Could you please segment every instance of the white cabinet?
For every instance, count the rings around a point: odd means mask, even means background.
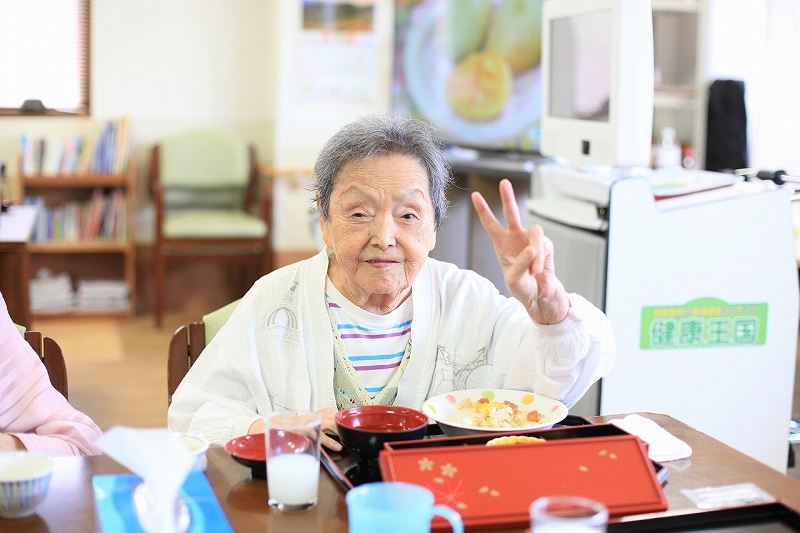
[[[653,143],[660,142],[662,128],[669,127],[676,129],[678,141],[683,145],[692,145],[700,169],[705,165],[707,98],[708,87],[707,72],[707,4],[705,0],[652,0],[654,44],[655,84],[653,130]]]

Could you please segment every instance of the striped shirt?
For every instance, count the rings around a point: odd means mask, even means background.
[[[413,312],[412,301],[410,296],[392,312],[386,315],[379,315],[368,312],[355,305],[342,295],[328,279],[326,283],[326,298],[340,336],[346,349],[349,361],[356,371],[371,399],[385,387],[400,364],[410,337]]]

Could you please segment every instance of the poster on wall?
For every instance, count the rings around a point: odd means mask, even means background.
[[[298,49],[298,84],[299,98],[303,100],[328,101],[373,102],[378,96],[379,51],[375,26],[375,11],[374,0],[302,0],[302,30],[299,35]]]
[[[395,4],[394,65],[392,88],[392,106],[395,111],[429,121],[441,131],[448,144],[490,150],[538,153],[539,148],[541,108],[541,48],[542,0],[397,0]]]

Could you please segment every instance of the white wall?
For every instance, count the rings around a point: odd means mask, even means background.
[[[301,1],[277,1],[278,35],[275,108],[274,119],[273,164],[280,168],[311,169],[319,151],[329,137],[354,118],[366,114],[387,112],[390,108],[390,92],[393,43],[393,3],[389,0],[375,0],[374,35],[375,52],[378,56],[377,67],[373,75],[364,77],[368,85],[362,98],[328,96],[322,91],[320,96],[310,98],[300,88],[300,70],[305,66],[301,57]],[[311,204],[311,196],[306,188],[309,183],[308,172],[294,174],[288,173],[275,186],[276,203],[273,245],[278,250],[307,250],[316,248],[311,229],[311,222],[308,215]],[[354,46],[355,52],[362,47]]]
[[[300,0],[140,0],[125,2],[114,0],[93,0],[91,18],[91,117],[0,117],[0,160],[7,161],[12,190],[16,190],[20,135],[25,131],[34,136],[63,135],[99,130],[104,121],[130,115],[139,183],[137,190],[141,213],[138,218],[137,241],[148,241],[152,235],[147,184],[147,156],[153,143],[174,132],[199,127],[215,127],[245,137],[257,147],[259,162],[310,167],[321,145],[330,134],[359,114],[388,110],[391,32],[391,0],[378,0],[376,8],[376,30],[381,31],[381,75],[387,75],[382,98],[364,105],[347,105],[303,103],[294,102],[291,83],[297,75],[292,44],[300,27]],[[279,239],[301,249],[313,246],[309,230]],[[280,211],[284,217],[303,216],[303,224],[284,223],[284,228],[308,228],[304,216],[294,208]],[[289,207],[298,203],[296,197],[285,200]]]
[[[749,163],[752,168],[770,170],[785,169],[789,174],[800,175],[800,110],[797,104],[797,95],[800,91],[800,72],[796,67],[800,62],[800,4],[795,0],[709,0],[709,34],[708,65],[709,81],[716,79],[739,79],[745,81],[745,95],[748,118]]]

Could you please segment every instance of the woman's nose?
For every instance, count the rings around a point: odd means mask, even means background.
[[[390,215],[385,217],[376,217],[373,222],[372,227],[372,242],[382,248],[394,245],[395,239],[396,226],[392,217]]]

